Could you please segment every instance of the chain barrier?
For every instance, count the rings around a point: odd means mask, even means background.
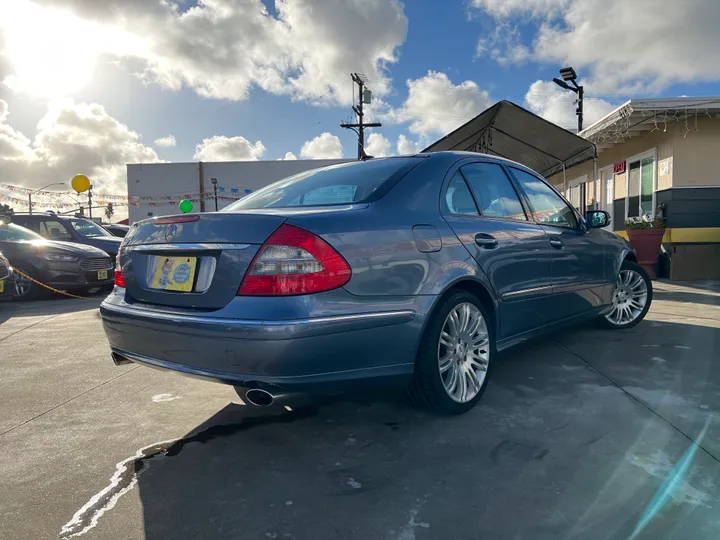
[[[79,296],[56,289],[37,280],[29,276],[16,268],[13,267],[13,272],[47,289],[59,294],[67,296],[73,298],[87,300],[95,300],[95,298]]]

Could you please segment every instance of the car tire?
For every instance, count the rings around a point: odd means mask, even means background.
[[[436,413],[449,415],[466,413],[479,402],[487,386],[494,353],[494,334],[492,325],[485,308],[475,295],[465,291],[459,291],[449,296],[435,309],[424,331],[417,354],[413,378],[407,392],[411,401],[416,405]],[[455,334],[450,330],[454,325],[458,328],[463,326],[463,313],[466,308],[471,315],[465,319],[466,331],[460,330]],[[452,312],[454,317],[461,316],[459,325],[449,323]],[[475,315],[481,317],[477,332],[473,331],[476,319],[470,317]],[[462,384],[471,394],[462,394]],[[455,378],[456,387],[452,387],[453,371]],[[473,376],[479,387],[473,386]]]
[[[22,276],[18,273],[16,277],[16,287],[17,295],[15,298],[19,300],[33,300],[41,298],[47,290]],[[19,271],[37,280],[36,273],[28,268],[15,266],[14,269]],[[18,281],[22,283],[22,290],[27,291],[23,294],[20,294],[21,288],[17,286]]]
[[[613,295],[613,307],[611,311],[600,318],[600,322],[603,327],[611,329],[625,329],[634,327],[644,319],[651,306],[653,295],[652,282],[647,272],[639,265],[626,259],[621,266],[616,289]]]

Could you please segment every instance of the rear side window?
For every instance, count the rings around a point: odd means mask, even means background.
[[[306,171],[279,181],[263,188],[226,207],[222,211],[228,212],[267,208],[319,206],[360,203],[378,199],[383,195],[403,176],[424,158],[408,158],[393,158],[347,163]]]
[[[457,171],[452,178],[449,184],[445,197],[445,203],[450,214],[478,216],[479,213],[469,188],[464,179],[461,173]]]
[[[501,167],[494,163],[472,163],[461,167],[462,172],[470,186],[479,206],[481,215],[489,217],[495,217],[513,219],[526,221],[527,219],[517,194],[508,177]]]

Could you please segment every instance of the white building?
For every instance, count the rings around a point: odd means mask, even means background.
[[[149,217],[179,213],[179,201],[185,198],[192,200],[194,205],[193,212],[215,211],[214,193],[212,179],[217,179],[218,195],[218,208],[222,209],[235,199],[281,179],[307,170],[354,160],[303,160],[216,162],[165,163],[145,164],[127,164],[128,197],[130,197],[128,213],[130,224]]]

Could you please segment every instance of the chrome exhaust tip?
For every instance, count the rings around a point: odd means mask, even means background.
[[[111,355],[112,360],[115,366],[119,366],[129,364],[133,362],[129,359],[115,352],[112,352]]]
[[[260,407],[266,407],[272,405],[276,398],[269,392],[265,390],[261,389],[249,389],[245,394],[245,398],[247,402],[255,406]]]

